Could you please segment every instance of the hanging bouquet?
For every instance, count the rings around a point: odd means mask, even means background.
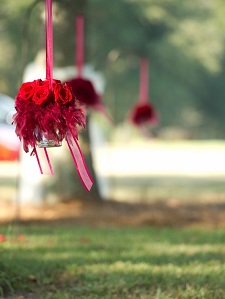
[[[141,129],[142,132],[148,137],[152,136],[150,132],[146,129],[148,125],[153,125],[157,124],[158,120],[158,117],[156,112],[152,104],[150,104],[149,99],[149,94],[148,96],[149,91],[148,72],[149,64],[147,59],[143,58],[140,61],[140,79],[139,98],[137,103],[133,106],[129,115],[129,119],[133,125],[134,125]]]
[[[76,167],[78,173],[86,189],[90,191],[93,181],[88,171],[80,148],[78,142],[78,126],[85,128],[86,119],[83,110],[68,84],[62,84],[60,80],[56,80],[52,78],[53,69],[52,12],[52,0],[46,0],[46,80],[37,79],[32,82],[24,82],[19,89],[15,102],[16,113],[14,116],[14,124],[16,124],[16,134],[23,143],[24,152],[29,152],[30,147],[32,150],[31,155],[35,155],[41,172],[44,173],[43,168],[43,164],[40,158],[45,159],[46,165],[53,176],[53,171],[50,159],[47,150],[48,147],[56,147],[61,146],[62,141],[65,139],[67,143]],[[44,151],[44,155],[38,150],[38,148]]]
[[[47,147],[60,146],[63,139],[71,134],[74,138],[78,139],[78,130],[77,126],[85,127],[85,117],[82,109],[73,94],[70,88],[66,83],[62,84],[60,80],[52,80],[52,87],[49,79],[43,80],[39,79],[32,82],[27,82],[22,84],[16,97],[15,106],[17,112],[14,117],[14,121],[16,125],[16,133],[23,142],[24,151],[28,153],[30,145],[33,149],[37,143],[41,147]]]
[[[88,109],[92,109],[101,112],[111,123],[112,120],[108,114],[106,109],[102,101],[101,96],[97,93],[93,84],[91,81],[83,77],[82,73],[83,73],[84,49],[84,19],[83,15],[78,15],[75,19],[75,27],[76,37],[75,35],[76,53],[77,76],[71,79],[66,81],[66,82],[71,88],[75,96],[83,106],[84,104]]]
[[[157,118],[156,113],[152,105],[148,103],[139,103],[135,105],[134,105],[130,115],[130,118],[133,124],[137,126],[148,125],[152,125],[156,123],[157,123],[158,119]]]
[[[71,79],[66,82],[71,88],[74,94],[79,101],[83,104],[89,107],[94,107],[98,105],[99,105],[101,97],[100,96],[95,90],[95,89],[91,81],[87,79],[79,77],[78,77]]]

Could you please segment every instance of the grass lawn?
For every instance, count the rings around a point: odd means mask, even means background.
[[[92,299],[97,298],[111,299],[116,298],[167,299],[171,298],[210,299],[225,298],[225,231],[221,229],[208,230],[193,228],[178,229],[170,228],[95,228],[68,226],[40,226],[22,226],[19,231],[24,235],[16,238],[11,227],[0,227],[0,233],[6,234],[6,241],[0,243],[0,298],[71,299],[75,298]]]

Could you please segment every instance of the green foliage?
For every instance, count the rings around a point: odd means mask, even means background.
[[[212,101],[208,96],[210,92],[223,98],[223,87],[216,83],[210,91],[208,82],[214,80],[215,75],[224,80],[222,62],[224,55],[224,31],[218,16],[219,2],[217,7],[212,1],[205,2],[197,1],[193,3],[185,2],[179,3],[175,0],[167,1],[151,1],[125,1],[122,5],[120,2],[104,5],[102,1],[98,1],[99,8],[88,19],[91,24],[91,34],[92,42],[98,49],[92,48],[90,55],[98,67],[104,67],[107,78],[107,88],[105,96],[106,103],[110,106],[116,122],[123,121],[130,107],[138,98],[138,85],[139,57],[145,55],[150,59],[150,98],[157,108],[161,117],[160,127],[172,125],[194,130],[201,137],[200,131],[213,127],[217,129],[223,126],[224,117],[222,117],[224,104],[220,101],[214,100],[215,113],[205,103]],[[194,111],[198,118],[195,122],[190,118],[186,117],[190,111]],[[92,12],[96,6],[96,0],[93,6]],[[99,29],[104,23],[104,30]],[[128,17],[124,18],[125,12]],[[130,5],[128,10],[126,4]]]
[[[224,239],[225,235],[224,230],[181,229],[163,228],[113,228],[55,227],[32,226],[34,227],[21,227],[26,238],[17,242],[13,238],[1,244],[1,254],[0,287],[4,296],[8,294],[23,295],[27,298],[83,298],[151,298],[156,299],[170,298],[185,299],[190,298],[218,299],[225,297],[224,284],[225,275],[224,262]]]
[[[224,16],[225,6],[223,0],[197,0],[193,2],[173,0],[121,0],[115,1],[93,0],[55,0],[54,5],[54,61],[56,66],[74,65],[74,16],[79,13],[85,13],[85,61],[91,63],[105,74],[107,83],[104,100],[111,111],[116,123],[124,121],[131,106],[137,101],[138,95],[139,67],[139,57],[146,56],[150,61],[150,98],[159,112],[161,121],[159,128],[172,125],[196,131],[198,136],[204,136],[204,128],[209,133],[205,135],[210,138],[209,131],[213,132],[214,136],[222,136],[225,120],[224,88],[223,84],[225,77],[224,73],[225,39],[225,25]],[[21,81],[21,76],[25,65],[34,59],[38,51],[42,50],[45,43],[43,18],[44,0],[36,1],[27,0],[19,1],[10,0],[0,3],[1,10],[0,31],[0,90],[14,97]],[[198,116],[198,120],[194,122],[186,117],[191,110]]]

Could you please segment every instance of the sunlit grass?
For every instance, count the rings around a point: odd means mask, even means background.
[[[117,200],[132,201],[144,201],[178,199],[190,201],[194,202],[198,200],[206,201],[223,200],[225,195],[225,184],[224,186],[225,175],[224,171],[225,167],[224,161],[225,147],[225,142],[221,140],[169,140],[159,140],[153,139],[139,141],[135,139],[125,145],[121,142],[115,143],[109,154],[104,148],[99,153],[99,161],[104,161],[108,158],[108,164],[100,163],[100,172],[105,170],[109,180],[110,197]]]
[[[18,241],[13,234],[8,234],[6,242],[0,244],[0,290],[2,298],[8,294],[22,295],[26,298],[50,298],[55,299],[60,298],[140,298],[144,299],[151,298],[157,299],[172,298],[203,298],[210,299],[225,298],[225,232],[221,230],[180,229],[134,228],[95,228],[73,227],[36,227],[22,227],[21,232],[26,236]],[[2,227],[1,232],[7,233],[7,229]]]

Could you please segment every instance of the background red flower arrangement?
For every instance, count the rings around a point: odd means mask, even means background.
[[[158,123],[158,116],[152,104],[149,103],[149,64],[148,59],[144,58],[140,58],[140,73],[139,94],[139,98],[137,103],[133,106],[129,115],[129,119],[133,125],[134,125],[140,128],[143,133],[148,137],[152,136],[150,132],[149,133],[146,126],[149,125],[154,125]]]
[[[67,81],[67,83],[71,88],[74,94],[79,101],[87,106],[94,107],[99,104],[100,100],[100,97],[95,90],[95,89],[91,81],[80,77],[78,77]]]
[[[137,104],[134,106],[130,116],[131,120],[134,125],[138,126],[146,124],[152,124],[157,123],[157,117],[154,109],[153,106],[148,103],[139,103],[141,104]]]

